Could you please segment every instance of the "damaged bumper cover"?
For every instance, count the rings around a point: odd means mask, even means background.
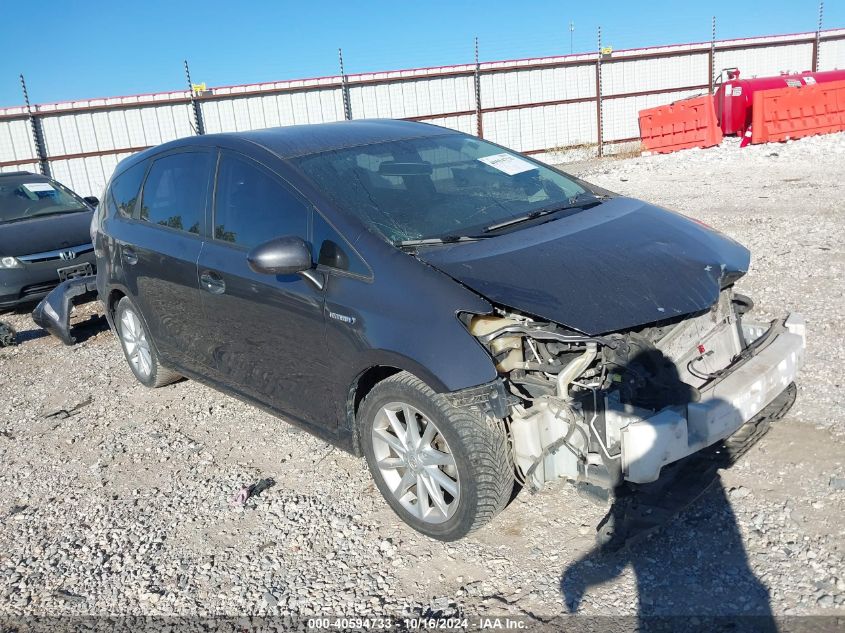
[[[46,296],[36,307],[31,314],[35,323],[61,340],[65,345],[73,345],[76,341],[70,331],[70,315],[73,304],[94,299],[97,295],[96,276],[91,275],[69,279],[61,283]]]
[[[728,437],[768,405],[793,382],[804,361],[805,339],[805,321],[799,314],[792,314],[769,325],[743,324],[743,333],[750,344],[751,353],[735,362],[709,384],[700,390],[701,398],[682,407],[668,407],[650,417],[633,422],[622,430],[621,447],[621,465],[624,479],[634,483],[647,483],[657,480],[663,467]]]

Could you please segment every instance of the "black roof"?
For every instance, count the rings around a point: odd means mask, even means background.
[[[455,133],[455,131],[427,124],[407,121],[387,119],[366,119],[360,120],[280,127],[246,132],[227,134],[251,141],[268,149],[284,159],[331,150],[411,138],[427,137]]]
[[[383,142],[460,133],[453,130],[429,124],[391,119],[361,119],[350,121],[288,126],[249,131],[211,134],[181,138],[134,154],[120,161],[114,172],[114,176],[150,156],[172,148],[213,145],[217,143],[230,146],[240,143],[251,143],[265,148],[282,159],[286,159],[333,150]]]
[[[42,180],[50,180],[45,176],[27,171],[13,171],[11,172],[4,172],[0,173],[0,178],[11,177],[20,178],[18,177],[25,176],[31,179]]]

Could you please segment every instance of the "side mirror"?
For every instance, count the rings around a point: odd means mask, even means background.
[[[291,275],[312,269],[312,259],[310,249],[304,240],[295,236],[286,236],[272,239],[256,246],[248,253],[247,258],[250,268],[257,273],[275,275]]]
[[[99,199],[95,196],[88,196],[83,198],[84,203],[85,202],[93,208],[96,208],[99,204]]]

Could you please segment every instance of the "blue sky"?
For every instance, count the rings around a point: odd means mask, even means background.
[[[600,2],[487,0],[483,2],[440,1],[319,1],[303,2],[146,0],[142,2],[61,1],[19,2],[0,0],[0,14],[4,25],[0,39],[0,106],[22,103],[18,74],[25,74],[33,103],[182,89],[185,85],[182,60],[188,58],[194,81],[214,86],[337,74],[337,47],[343,47],[347,73],[470,62],[473,38],[478,35],[482,60],[561,54],[570,52],[569,22],[574,22],[573,51],[596,50],[596,28],[602,25],[603,43],[618,49],[659,44],[710,40],[711,16],[717,16],[717,37],[725,38],[816,30],[818,0],[712,0],[692,3],[663,1],[638,2],[607,0]],[[824,28],[845,27],[845,0],[828,0],[825,7]]]

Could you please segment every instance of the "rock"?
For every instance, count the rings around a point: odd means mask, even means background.
[[[278,606],[279,602],[277,598],[269,591],[265,591],[263,594],[262,599],[264,603],[268,609],[274,609]]]
[[[819,607],[825,608],[829,608],[834,606],[835,602],[834,597],[828,594],[824,594],[816,600]]]
[[[838,491],[845,490],[845,477],[834,476],[830,478],[829,483],[829,487],[834,490]]]
[[[751,494],[751,490],[742,486],[730,489],[729,495],[731,499],[742,499],[746,497]]]

